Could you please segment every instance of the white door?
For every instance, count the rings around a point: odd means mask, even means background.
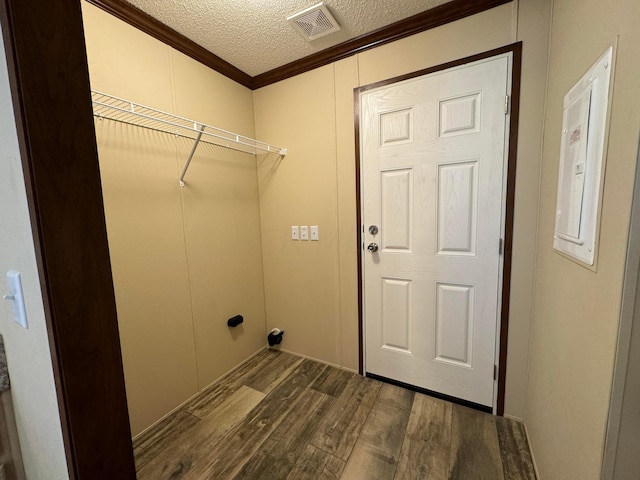
[[[365,345],[365,368],[367,372],[486,406],[494,404],[494,371],[502,266],[500,250],[505,199],[507,113],[505,107],[510,71],[510,55],[496,57],[367,91],[361,93],[361,136]],[[369,244],[377,244],[377,252],[368,250]]]

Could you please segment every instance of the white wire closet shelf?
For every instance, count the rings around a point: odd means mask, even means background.
[[[165,112],[108,94],[92,90],[93,115],[100,120],[106,119],[191,139],[195,142],[179,178],[180,185],[184,187],[184,178],[199,142],[211,144],[250,154],[255,156],[260,151],[270,153],[276,153],[282,157],[286,155],[287,149],[256,140],[251,138]]]

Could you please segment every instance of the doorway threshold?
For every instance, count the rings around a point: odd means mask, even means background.
[[[372,379],[404,388],[415,392],[420,393],[436,398],[477,410],[482,412],[492,414],[493,410],[491,406],[487,406],[448,395],[402,382],[385,377],[370,373],[366,373],[365,376]]]

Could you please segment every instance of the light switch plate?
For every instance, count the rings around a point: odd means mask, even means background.
[[[318,226],[311,226],[310,228],[311,240],[314,241],[318,241],[319,239],[319,231]]]
[[[291,239],[294,240],[299,240],[299,227],[297,226],[291,226]]]
[[[28,329],[28,323],[27,319],[20,273],[15,271],[7,271],[7,281],[9,293],[3,297],[4,299],[13,302],[12,308],[14,319],[16,323],[26,329]]]
[[[300,229],[300,239],[303,240],[308,240],[309,238],[309,233],[308,226],[301,226]]]

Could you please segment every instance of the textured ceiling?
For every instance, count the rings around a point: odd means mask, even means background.
[[[309,42],[302,38],[286,19],[293,14],[316,4],[318,0],[126,0],[130,3],[191,40],[252,76],[260,74],[348,40],[445,3],[451,0],[325,0],[325,4],[341,26],[341,30],[325,37]]]

